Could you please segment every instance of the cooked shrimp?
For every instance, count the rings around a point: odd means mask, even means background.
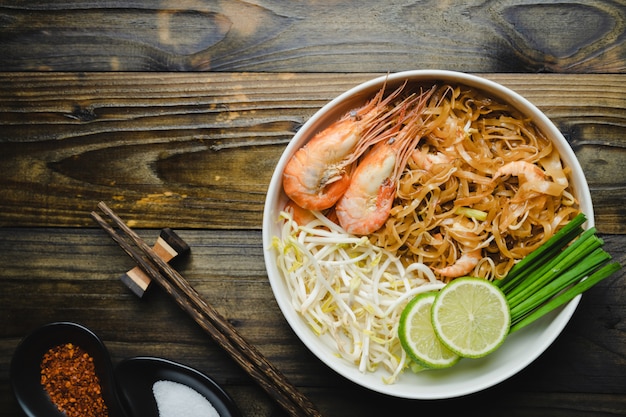
[[[417,164],[418,167],[423,169],[427,171],[430,171],[433,165],[451,163],[454,159],[454,158],[445,154],[440,152],[434,153],[423,152],[421,149],[417,149],[413,151],[411,156],[413,161]]]
[[[397,151],[393,145],[386,142],[381,142],[372,148],[357,167],[349,187],[336,205],[336,213],[340,224],[347,232],[360,235],[366,235],[380,228],[387,218],[395,196],[396,183],[391,179],[397,160]]]
[[[339,223],[347,232],[360,235],[367,235],[377,230],[384,224],[388,217],[395,197],[398,181],[410,156],[423,134],[424,124],[421,118],[424,103],[433,91],[421,94],[422,104],[418,105],[411,113],[404,122],[400,121],[397,125],[405,127],[399,131],[397,136],[387,141],[377,143],[363,158],[356,167],[348,188],[345,193],[336,204],[336,212]]]
[[[382,99],[384,88],[362,108],[352,111],[341,119],[315,135],[312,139],[296,152],[287,164],[283,173],[283,187],[286,194],[297,204],[305,209],[322,210],[333,206],[349,186],[351,169],[352,164],[376,141],[386,139],[389,135],[386,122],[394,116],[402,107],[398,105],[390,108],[389,104],[400,94],[404,86],[401,86],[386,98]]]
[[[524,201],[531,197],[541,194],[546,194],[559,197],[568,184],[560,184],[549,180],[544,171],[536,165],[525,161],[515,161],[507,164],[498,169],[494,175],[493,180],[497,179],[499,176],[508,175],[517,176],[520,180],[520,187],[515,198],[511,201],[516,202]]]
[[[294,222],[300,226],[306,226],[312,222],[318,219],[318,217],[313,211],[303,208],[299,206],[292,200],[287,200],[289,201],[285,204],[284,211],[290,213]],[[335,213],[334,207],[332,207],[320,213],[324,216],[330,221],[336,224],[339,224],[337,217]]]
[[[493,180],[504,175],[510,175],[520,177],[527,181],[540,181],[545,179],[545,174],[538,166],[526,161],[515,161],[506,164],[499,168],[494,175]]]
[[[305,225],[316,219],[315,215],[309,210],[304,209],[291,200],[289,200],[285,206],[285,211],[291,213],[294,221],[299,225]]]
[[[458,258],[454,264],[441,268],[434,268],[434,271],[440,275],[447,278],[457,278],[469,274],[476,266],[482,258],[481,248],[465,253],[460,257]]]
[[[447,147],[453,146],[469,138],[470,134],[475,130],[471,128],[471,121],[467,120],[464,125],[462,120],[453,115],[449,114],[441,124],[435,123],[437,126],[432,131],[429,136],[437,142],[440,146]]]

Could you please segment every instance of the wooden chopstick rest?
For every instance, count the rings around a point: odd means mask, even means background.
[[[170,262],[171,260],[189,252],[191,247],[170,228],[166,228],[161,230],[160,234],[153,247],[154,252],[162,259],[166,262]],[[138,265],[120,277],[121,281],[135,294],[141,298],[147,290],[152,280]]]

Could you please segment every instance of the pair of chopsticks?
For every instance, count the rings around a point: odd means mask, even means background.
[[[202,299],[198,292],[174,269],[156,254],[152,248],[147,244],[114,213],[104,202],[99,202],[98,207],[124,235],[121,235],[94,210],[90,215],[152,280],[156,282],[170,295],[174,298],[178,305],[192,317],[214,340],[223,349],[291,416],[321,417],[312,402],[294,387],[280,371],[273,366],[256,348],[240,335],[238,331],[219,313]]]

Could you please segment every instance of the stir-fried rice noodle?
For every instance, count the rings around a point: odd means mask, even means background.
[[[569,169],[563,166],[556,148],[535,126],[510,107],[496,102],[471,89],[443,85],[430,101],[426,117],[430,116],[428,134],[423,137],[417,151],[421,154],[410,160],[400,181],[395,205],[385,226],[370,236],[372,243],[391,251],[407,263],[422,262],[432,268],[443,268],[454,263],[462,254],[480,250],[482,257],[470,275],[499,280],[520,260],[543,243],[580,211],[569,186]],[[520,175],[505,174],[494,178],[500,169],[506,170]],[[531,163],[542,175],[526,172]]]
[[[383,368],[390,374],[385,380],[391,384],[409,363],[396,335],[401,310],[416,293],[440,288],[452,277],[439,275],[437,271],[454,264],[464,254],[478,254],[480,258],[468,275],[499,280],[520,260],[543,243],[580,211],[568,182],[569,173],[552,144],[535,126],[510,107],[496,102],[473,89],[443,85],[431,96],[423,115],[426,131],[397,184],[396,199],[385,225],[369,236],[356,237],[347,233],[323,214],[315,212],[306,225],[296,225],[290,210],[283,211],[284,224],[281,236],[274,239],[278,266],[284,275],[296,311],[301,314],[316,334],[329,336],[335,345],[337,354],[355,364],[363,372]]]

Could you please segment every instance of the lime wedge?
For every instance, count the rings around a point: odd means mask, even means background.
[[[445,368],[453,365],[461,358],[441,344],[433,329],[431,319],[431,307],[438,293],[430,292],[418,295],[408,303],[401,314],[398,331],[399,339],[403,348],[412,360],[426,368]]]
[[[449,349],[462,357],[475,358],[482,357],[492,352],[502,344],[508,334],[510,323],[510,313],[508,303],[502,291],[490,282],[484,279],[467,277],[456,279],[445,286],[436,297],[431,310],[432,316],[432,325],[436,334],[442,343]]]

